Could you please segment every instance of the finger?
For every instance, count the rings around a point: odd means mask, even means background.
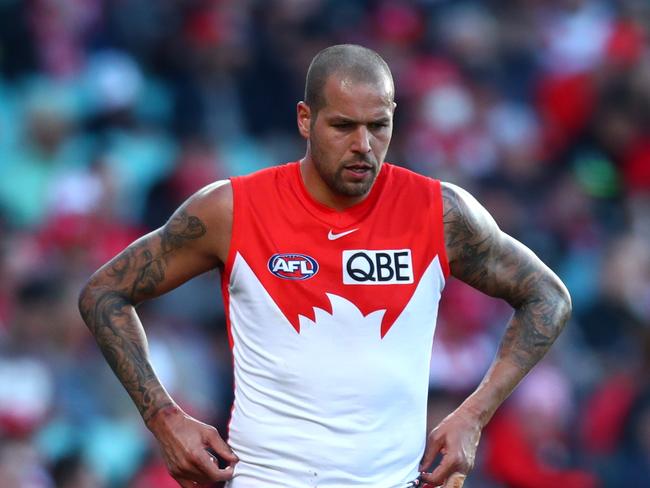
[[[462,488],[466,479],[466,475],[459,473],[453,473],[447,480],[443,486],[443,488]]]
[[[423,471],[429,468],[433,462],[436,456],[439,452],[443,445],[443,438],[433,438],[431,441],[431,436],[429,436],[422,459],[420,463],[419,470]]]
[[[445,481],[452,473],[456,471],[454,468],[454,464],[450,456],[444,456],[440,463],[431,473],[423,472],[421,474],[421,479],[426,483],[428,483],[435,487],[442,486]]]
[[[182,488],[209,488],[214,484],[210,482],[205,483],[193,481],[188,479],[180,478],[175,478],[176,480]]]
[[[197,488],[198,484],[195,482],[191,480],[180,478],[175,478],[179,485],[183,488]]]
[[[229,480],[233,477],[234,467],[231,465],[223,469],[220,469],[216,458],[211,455],[206,451],[196,460],[196,466],[201,471],[204,476],[205,481],[211,482],[224,481]]]
[[[223,440],[216,429],[212,428],[207,431],[207,442],[209,446],[213,449],[216,454],[227,462],[231,464],[238,462],[239,460],[228,444]]]

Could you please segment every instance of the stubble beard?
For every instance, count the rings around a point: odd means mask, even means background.
[[[350,197],[358,197],[366,195],[370,190],[376,179],[378,168],[377,162],[367,157],[360,157],[355,160],[342,161],[335,172],[329,172],[322,162],[325,158],[324,151],[321,151],[317,142],[311,137],[310,142],[311,155],[314,166],[320,177],[332,192],[338,195]],[[346,165],[360,162],[367,163],[372,165],[370,172],[369,178],[358,182],[346,181],[343,175]]]

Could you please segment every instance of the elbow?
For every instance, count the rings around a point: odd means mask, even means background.
[[[113,313],[117,310],[121,310],[125,306],[136,306],[129,298],[125,290],[115,287],[114,284],[101,275],[95,274],[84,285],[81,289],[78,296],[78,309],[81,316],[86,324],[92,331],[95,323],[101,315]]]
[[[78,300],[77,304],[79,312],[87,326],[90,322],[90,321],[94,307],[94,297],[92,281],[88,280],[81,289],[78,296]]]
[[[107,291],[107,287],[102,283],[96,273],[88,279],[79,292],[77,305],[80,314],[84,321],[89,328],[96,310],[98,302],[101,302],[102,295]]]
[[[531,312],[539,317],[549,332],[553,331],[552,335],[556,337],[560,334],[570,319],[572,312],[572,301],[571,296],[566,287],[558,277],[553,274],[544,278],[540,279],[537,285],[523,304],[516,308]]]
[[[560,308],[562,315],[564,323],[568,322],[571,316],[572,312],[572,300],[570,294],[567,289],[563,286],[563,290],[560,294],[559,302],[561,303]]]
[[[556,311],[557,317],[557,322],[562,330],[568,322],[572,313],[572,300],[569,291],[559,278],[555,277],[555,282],[552,288],[551,300]]]

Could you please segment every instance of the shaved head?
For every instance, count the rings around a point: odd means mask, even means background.
[[[318,53],[311,62],[307,75],[304,100],[297,104],[297,119],[299,132],[307,141],[306,155],[301,164],[303,179],[317,200],[333,208],[342,209],[359,202],[368,194],[378,176],[391,140],[395,107],[392,75],[386,63],[376,52],[358,45],[334,45]]]
[[[346,78],[353,82],[368,84],[383,84],[389,81],[391,89],[391,100],[394,96],[394,86],[391,72],[385,61],[374,51],[359,45],[343,44],[329,47],[319,52],[313,59],[309,67],[306,79],[304,101],[310,107],[315,119],[318,111],[326,105],[327,101],[324,94],[326,82],[333,74],[341,78]]]

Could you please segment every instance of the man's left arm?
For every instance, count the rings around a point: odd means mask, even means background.
[[[430,432],[421,465],[421,471],[428,470],[437,454],[443,454],[442,462],[430,473],[422,473],[421,480],[429,484],[446,488],[460,488],[472,467],[481,432],[496,410],[528,372],[540,361],[563,329],[570,315],[571,303],[569,293],[559,278],[527,247],[501,231],[489,213],[467,192],[453,185],[443,183],[442,192],[443,197],[445,242],[451,274],[455,277],[488,295],[506,300],[516,310],[507,326],[494,360],[479,386],[459,407]]]

